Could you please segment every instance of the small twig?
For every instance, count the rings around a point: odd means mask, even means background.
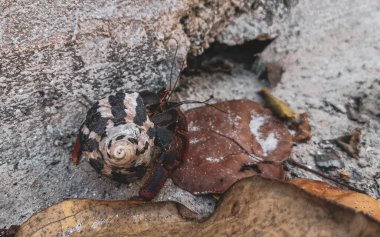
[[[347,188],[353,191],[365,194],[367,194],[366,192],[350,185],[340,181],[334,178],[320,172],[312,169],[291,159],[288,159],[287,162],[288,163],[294,166],[296,166],[304,170],[319,176],[331,181]]]

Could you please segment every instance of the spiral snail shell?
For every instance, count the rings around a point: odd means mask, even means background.
[[[143,177],[154,157],[154,123],[151,122],[146,112],[142,97],[137,92],[129,93],[120,92],[116,94],[100,100],[93,105],[88,112],[85,120],[80,129],[79,136],[81,147],[81,155],[94,167],[97,172],[121,182],[125,183],[132,182],[139,178]]]

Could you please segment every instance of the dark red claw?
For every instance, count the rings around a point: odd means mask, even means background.
[[[153,169],[152,172],[143,186],[140,190],[139,193],[139,198],[140,198],[145,201],[149,201],[153,199],[160,191],[164,185],[168,177],[168,172],[161,164],[157,164]]]
[[[80,141],[79,134],[76,139],[75,146],[74,144],[74,149],[72,155],[71,161],[73,165],[77,165],[79,163],[79,159],[80,145]]]

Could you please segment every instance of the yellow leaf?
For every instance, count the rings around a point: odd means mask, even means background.
[[[264,88],[259,91],[260,96],[261,95],[265,102],[268,108],[277,116],[281,118],[290,120],[294,120],[298,119],[298,114],[293,111],[289,106],[271,94],[268,88]]]

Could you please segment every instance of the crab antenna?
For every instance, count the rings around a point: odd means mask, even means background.
[[[209,96],[211,97],[204,101],[188,100],[187,100],[179,102],[172,102],[176,104],[170,108],[164,111],[166,111],[171,110],[176,108],[184,104],[204,104],[213,108],[223,113],[227,114],[229,113],[211,104],[207,103],[209,100],[213,99],[213,96]]]
[[[185,61],[186,60],[182,61],[181,68],[177,78],[174,85],[173,89],[171,89],[167,99],[168,102],[170,98],[174,92],[174,91],[177,86],[177,84],[180,78],[180,73],[184,67]]]
[[[177,44],[174,56],[172,62],[171,70],[170,71],[169,84],[169,88],[171,92],[172,89],[172,82],[171,84],[173,70],[175,62],[175,59],[179,48],[179,44],[177,40],[178,39],[172,38],[176,43]]]

